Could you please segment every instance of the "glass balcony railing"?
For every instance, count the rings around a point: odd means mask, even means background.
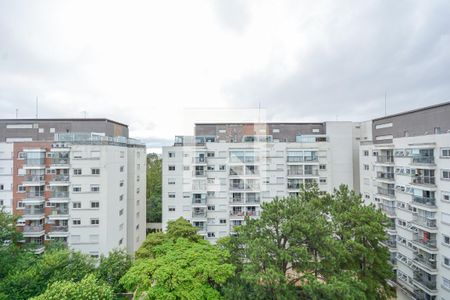
[[[377,187],[377,190],[378,194],[390,197],[395,197],[395,189],[393,188],[387,188]]]
[[[69,196],[69,192],[67,191],[52,191],[50,195],[50,198],[68,198]]]
[[[26,198],[29,199],[40,199],[44,197],[44,192],[42,191],[37,191],[35,192],[27,192],[26,194]]]
[[[193,172],[193,176],[202,177],[206,176],[206,171],[204,170],[194,170]]]
[[[379,163],[386,163],[390,164],[394,163],[394,157],[392,156],[378,155],[376,160],[378,164]]]
[[[44,175],[25,175],[24,178],[24,183],[40,183],[44,181]]]
[[[288,189],[298,189],[296,190],[300,189],[301,184],[299,183],[288,183],[287,186]]]
[[[436,206],[436,202],[435,198],[428,197],[422,196],[413,196],[413,202],[417,204],[426,205],[424,206],[434,207]]]
[[[69,211],[68,207],[52,207],[51,210],[51,215],[68,215]]]
[[[414,271],[414,274],[413,279],[418,283],[423,286],[432,291],[436,290],[436,276],[431,276],[428,274],[424,272],[424,273],[418,271]]]
[[[25,225],[23,228],[23,232],[26,233],[35,233],[40,232],[44,230],[44,226],[42,225]]]
[[[70,161],[69,158],[52,158],[51,160],[51,164],[58,165],[65,165],[69,164]]]
[[[435,177],[430,177],[418,176],[414,176],[416,177],[412,177],[412,181],[410,181],[414,184],[429,185],[435,185]]]
[[[437,223],[435,218],[430,218],[423,216],[415,216],[412,222],[418,225],[431,229],[436,229],[437,227]]]
[[[206,157],[194,157],[193,159],[193,163],[206,163],[207,160]]]
[[[260,211],[256,210],[257,211],[230,211],[230,216],[233,217],[243,217],[247,216],[251,217],[255,217],[260,215]]]
[[[390,180],[394,180],[394,173],[388,172],[377,172],[377,176],[375,176],[379,179]]]
[[[29,167],[44,166],[45,164],[45,159],[43,158],[39,158],[41,159],[25,159],[24,164],[25,166]]]
[[[435,239],[431,239],[415,238],[413,241],[417,244],[418,244],[425,247],[430,250],[436,250],[437,244],[437,243]]]
[[[396,216],[396,212],[395,207],[384,205],[380,205],[380,207],[384,213],[385,212],[387,215],[392,216]]]
[[[233,197],[230,199],[230,203],[233,204],[243,204],[244,202],[244,197]]]
[[[58,226],[53,226],[50,228],[50,232],[68,232],[68,226],[56,225]]]
[[[260,197],[247,197],[246,202],[248,204],[259,204],[260,202]]]
[[[287,158],[287,162],[314,162],[318,161],[318,157],[316,156],[288,156]]]
[[[195,218],[206,218],[207,213],[205,212],[207,211],[193,211],[192,213],[192,217]]]
[[[231,189],[229,190],[243,190],[245,186],[244,186],[243,182],[242,184],[230,184],[229,188]]]
[[[44,214],[44,208],[42,207],[36,207],[30,206],[32,207],[26,207],[24,210],[24,215],[40,215]]]
[[[414,254],[414,259],[413,259],[417,264],[426,268],[427,269],[435,271],[437,266],[436,259],[430,256],[428,256],[421,254],[416,254],[418,253]]]
[[[58,174],[60,175],[56,175],[52,176],[51,181],[56,182],[69,182],[69,175],[68,175]]]
[[[434,164],[434,157],[432,156],[413,156],[412,161],[413,163],[422,164]]]

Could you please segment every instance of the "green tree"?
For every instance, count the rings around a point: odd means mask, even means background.
[[[162,220],[162,159],[156,153],[152,153],[147,155],[147,222],[156,223],[160,223]]]
[[[385,281],[392,275],[388,260],[388,251],[378,243],[386,239],[384,228],[386,219],[382,213],[372,207],[363,205],[360,197],[343,186],[332,194],[321,195],[316,185],[301,189],[298,197],[276,198],[270,202],[262,204],[262,214],[260,219],[247,219],[245,224],[237,229],[237,236],[219,242],[219,246],[232,252],[229,262],[237,266],[236,275],[221,289],[228,299],[290,299],[294,298],[317,299],[387,299],[390,291]]]
[[[130,255],[124,250],[112,250],[107,257],[102,256],[98,267],[96,271],[97,277],[105,282],[117,293],[124,291],[122,286],[119,281],[122,276],[128,271],[132,264],[132,260]]]
[[[0,294],[6,296],[6,299],[27,299],[40,294],[44,291],[48,284],[58,281],[70,280],[71,281],[79,281],[85,276],[95,271],[95,261],[87,255],[63,249],[55,251],[47,251],[33,263],[34,264],[15,269],[6,276],[0,283]]]
[[[181,218],[168,224],[167,233],[153,233],[148,235],[146,240],[136,254],[137,259],[133,265],[120,281],[128,291],[134,291],[138,296],[144,295],[149,299],[217,299],[221,298],[218,288],[234,273],[234,267],[225,261],[230,260],[228,251],[212,245],[204,240],[196,233],[196,229],[187,221]]]
[[[67,281],[69,280],[61,281],[56,281],[49,286],[44,293],[31,299],[35,300],[110,300],[114,299],[114,293],[112,288],[106,284],[100,281],[92,274],[85,276],[80,282]]]

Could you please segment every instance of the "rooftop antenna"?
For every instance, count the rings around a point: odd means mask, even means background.
[[[384,105],[385,109],[385,117],[387,114],[387,91],[385,91],[385,101]]]
[[[38,96],[36,96],[36,119],[38,119]]]
[[[19,110],[20,109],[16,108],[16,119],[18,119],[18,114]]]

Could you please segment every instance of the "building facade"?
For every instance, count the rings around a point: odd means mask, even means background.
[[[387,231],[388,237],[386,244],[391,254],[390,258],[395,270],[398,299],[422,299],[439,300],[450,299],[450,103],[443,104],[376,119],[370,122],[373,140],[361,142],[360,150],[360,190],[367,204],[373,204],[382,209],[390,220],[390,226]]]
[[[23,232],[25,242],[33,244],[37,253],[43,252],[46,241],[57,240],[64,242],[71,248],[93,256],[106,255],[115,248],[127,249],[130,253],[134,253],[145,238],[145,224],[146,155],[145,146],[128,138],[128,129],[126,125],[104,119],[69,119],[39,120],[0,120],[0,163],[0,170],[6,174],[0,176],[0,195],[4,208],[18,216],[18,230]],[[72,129],[85,131],[73,132]]]
[[[353,188],[353,169],[355,161],[358,166],[358,152],[351,151],[355,141],[359,141],[360,126],[351,122],[326,122],[324,123],[281,123],[255,124],[251,123],[229,124],[195,124],[195,137],[177,137],[173,146],[163,148],[163,229],[167,227],[167,222],[182,217],[190,221],[206,239],[213,243],[219,238],[233,233],[234,226],[243,224],[245,216],[258,217],[260,213],[260,204],[271,199],[298,193],[301,183],[316,182],[321,191],[331,192],[341,184],[346,184]]]

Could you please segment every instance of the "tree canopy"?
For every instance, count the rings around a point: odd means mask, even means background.
[[[156,153],[151,153],[147,155],[147,222],[154,223],[160,223],[162,220],[162,160]]]

